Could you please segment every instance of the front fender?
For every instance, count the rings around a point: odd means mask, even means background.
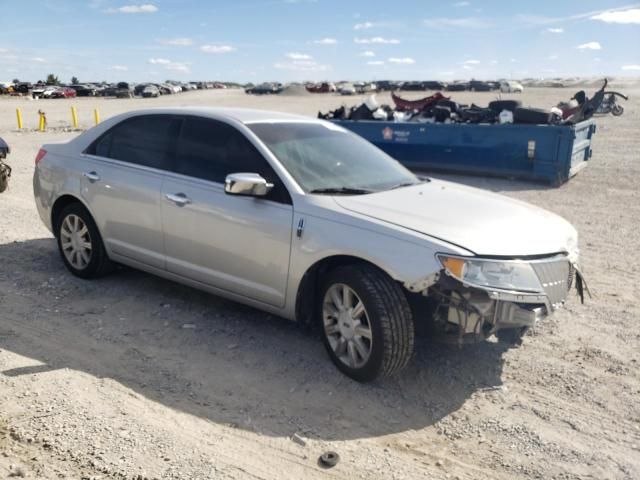
[[[394,227],[386,232],[372,224],[371,228],[315,216],[295,214],[294,225],[299,225],[300,219],[304,219],[304,231],[293,232],[289,276],[285,314],[288,318],[295,318],[295,305],[301,283],[306,273],[321,260],[337,256],[350,256],[369,262],[384,271],[392,278],[411,290],[413,285],[419,286],[429,282],[442,268],[435,255],[436,252],[444,251],[461,255],[470,255],[470,253],[460,248],[413,232],[404,234]]]

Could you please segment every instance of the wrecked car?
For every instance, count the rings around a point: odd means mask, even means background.
[[[113,117],[66,143],[45,144],[37,155],[33,182],[37,208],[44,224],[53,232],[63,263],[72,274],[88,279],[110,272],[114,263],[124,264],[243,303],[286,318],[317,325],[330,358],[340,371],[360,382],[401,371],[413,357],[415,330],[427,329],[440,338],[460,344],[481,341],[495,334],[503,341],[517,343],[526,330],[553,313],[564,302],[573,283],[581,293],[583,284],[578,268],[578,239],[576,230],[559,216],[525,203],[482,190],[434,179],[420,178],[372,144],[336,124],[301,116],[257,110],[213,108],[168,108],[129,112]]]

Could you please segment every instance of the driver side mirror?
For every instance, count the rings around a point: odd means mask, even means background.
[[[227,175],[225,182],[225,193],[232,195],[259,197],[266,196],[274,186],[272,183],[268,183],[263,177],[256,173],[234,173]]]

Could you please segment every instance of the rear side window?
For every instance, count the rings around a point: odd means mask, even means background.
[[[174,157],[180,125],[180,119],[170,115],[145,115],[128,119],[115,126],[95,141],[87,151],[87,153],[122,161],[133,164],[165,170],[169,169]]]

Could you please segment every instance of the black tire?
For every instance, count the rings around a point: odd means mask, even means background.
[[[317,305],[318,316],[324,344],[331,359],[341,372],[358,382],[368,382],[383,376],[389,376],[403,369],[409,362],[414,352],[414,325],[412,312],[406,297],[400,286],[382,271],[371,265],[365,264],[356,264],[339,267],[330,271],[322,280]],[[330,344],[323,322],[323,306],[325,296],[330,288],[337,284],[346,285],[354,291],[364,305],[372,335],[370,346],[370,354],[365,364],[358,368],[353,368],[344,363],[336,354]]]
[[[614,105],[611,112],[613,116],[620,116],[622,115],[624,111],[624,107],[620,105]]]
[[[511,328],[498,330],[496,333],[496,338],[497,336],[499,342],[505,345],[512,347],[517,347],[521,345],[523,341],[523,338],[528,331],[528,327],[522,327],[520,328]]]
[[[524,108],[520,107],[515,109],[514,114],[514,123],[519,124],[548,124],[550,120],[551,116],[550,112],[546,110],[542,109],[532,108]]]
[[[113,270],[113,264],[108,257],[100,234],[94,220],[86,208],[81,203],[72,203],[64,208],[54,220],[54,231],[58,246],[59,252],[64,264],[73,275],[85,279],[99,278]],[[71,264],[63,250],[61,229],[66,218],[72,216],[79,217],[86,226],[88,231],[88,238],[91,245],[91,251],[88,262],[84,268],[77,268]]]
[[[497,114],[501,113],[503,110],[507,110],[513,112],[522,105],[521,101],[517,100],[497,100],[489,103],[489,109],[493,110]]]

